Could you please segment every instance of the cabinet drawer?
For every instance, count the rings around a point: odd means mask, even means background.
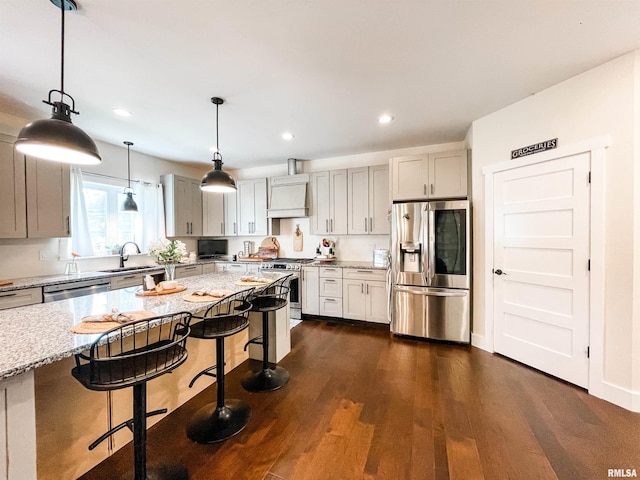
[[[342,298],[342,279],[332,278],[320,278],[320,288],[319,295],[322,297],[333,297]]]
[[[43,301],[42,288],[30,288],[26,289],[22,289],[4,292],[0,292],[0,310],[40,303]]]
[[[190,265],[186,266],[180,266],[176,267],[175,272],[175,279],[190,277],[191,276],[202,275],[202,265]]]
[[[386,270],[363,269],[343,268],[343,278],[346,279],[370,280],[379,281],[386,281]]]
[[[131,274],[120,276],[116,276],[111,278],[111,290],[115,290],[129,287],[138,286],[142,287],[143,278],[144,278],[146,274],[137,273],[135,274]]]
[[[335,317],[342,317],[342,298],[320,297],[320,315],[324,316]]]
[[[322,278],[342,278],[342,268],[336,267],[319,267],[319,277]]]
[[[221,264],[221,271],[236,272],[245,272],[248,270],[247,269],[245,264],[233,263],[228,263],[226,264]]]
[[[217,264],[213,263],[202,264],[202,273],[204,274],[208,274],[215,273],[217,270],[216,265]]]

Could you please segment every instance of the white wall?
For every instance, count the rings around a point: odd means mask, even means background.
[[[474,122],[469,137],[473,151],[472,170],[472,199],[474,207],[474,321],[473,330],[476,343],[482,344],[486,326],[492,319],[484,318],[485,273],[493,267],[485,262],[484,180],[481,169],[487,165],[510,160],[510,150],[558,136],[559,145],[569,145],[607,134],[611,136],[611,146],[606,153],[605,205],[592,205],[593,209],[604,209],[605,223],[605,310],[604,381],[628,392],[640,389],[640,362],[638,358],[640,343],[640,310],[638,300],[633,298],[640,285],[640,259],[633,253],[639,251],[640,174],[637,167],[638,111],[638,53],[634,52],[618,58],[534,95]]]

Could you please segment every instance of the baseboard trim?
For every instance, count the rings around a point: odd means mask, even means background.
[[[471,345],[491,353],[494,353],[493,349],[488,345],[486,341],[486,337],[484,335],[480,335],[472,332],[471,335]]]
[[[629,390],[614,384],[603,381],[598,389],[589,390],[590,394],[609,402],[633,412],[640,412],[640,392]]]

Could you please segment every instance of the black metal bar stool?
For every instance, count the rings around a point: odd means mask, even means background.
[[[251,413],[250,407],[242,401],[234,399],[225,399],[224,374],[224,342],[225,338],[241,331],[248,327],[249,323],[250,299],[254,289],[250,289],[236,293],[221,300],[209,307],[203,316],[192,316],[203,321],[193,324],[190,335],[195,338],[216,340],[216,364],[207,368],[196,375],[189,384],[190,389],[197,379],[203,375],[215,377],[217,381],[217,402],[209,404],[203,407],[195,414],[187,428],[187,436],[192,440],[198,443],[212,443],[224,440],[240,432],[248,423]],[[215,369],[215,374],[210,372]]]
[[[253,338],[244,345],[245,351],[249,344],[260,344],[263,348],[262,369],[257,372],[249,372],[241,382],[242,386],[250,392],[263,392],[277,390],[286,384],[289,379],[289,371],[277,365],[270,366],[269,359],[269,312],[274,312],[286,306],[288,301],[290,274],[277,280],[251,299],[252,306],[251,311],[262,313],[262,335]]]
[[[146,385],[149,380],[170,372],[187,359],[186,341],[188,337],[191,315],[188,311],[175,314],[167,315],[128,322],[101,334],[91,347],[88,355],[81,353],[75,355],[76,364],[71,373],[87,389],[99,391],[109,391],[133,386],[133,418],[112,428],[89,446],[90,451],[108,437],[126,426],[133,432],[134,450],[134,480],[147,480],[146,449],[146,438],[147,417],[168,412],[164,409],[146,413]],[[186,470],[183,466],[163,465],[149,470],[149,478],[171,480],[185,480],[189,478]]]

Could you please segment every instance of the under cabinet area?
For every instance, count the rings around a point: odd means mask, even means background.
[[[388,295],[386,283],[386,271],[382,270],[362,269],[343,269],[343,293],[342,297],[343,309],[343,318],[350,319],[381,323],[389,323],[388,314]]]
[[[169,237],[201,236],[203,217],[202,194],[200,188],[200,180],[183,177],[172,174],[160,176],[164,189],[166,235]]]
[[[391,158],[391,173],[392,201],[413,200],[420,200],[440,198],[463,198],[468,195],[467,150],[457,150],[446,152],[440,152]]]

